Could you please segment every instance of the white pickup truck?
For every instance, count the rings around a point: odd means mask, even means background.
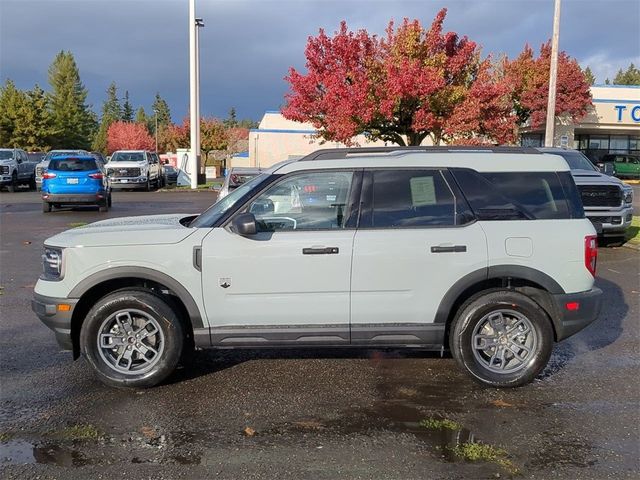
[[[31,189],[36,189],[35,178],[35,169],[36,163],[29,161],[26,151],[16,148],[4,148],[0,150],[0,186],[6,186],[10,192],[14,192],[18,185],[23,184],[28,184]]]

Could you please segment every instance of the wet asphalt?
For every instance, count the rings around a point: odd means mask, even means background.
[[[90,209],[42,213],[36,192],[0,193],[0,475],[2,479],[172,478],[456,479],[469,478],[640,479],[640,251],[623,248],[600,249],[598,284],[607,298],[600,319],[578,334],[556,346],[549,366],[532,385],[510,391],[480,387],[458,369],[450,357],[415,351],[379,350],[199,351],[190,367],[178,370],[165,385],[142,391],[108,389],[96,380],[84,359],[73,362],[69,353],[59,351],[52,333],[31,313],[30,300],[40,269],[41,247],[44,239],[75,224],[126,215],[200,211],[216,199],[213,192],[183,193],[115,193],[113,209],[105,215]],[[481,461],[461,460],[460,451],[469,442],[486,445],[488,452]],[[419,424],[423,420],[450,420],[450,429],[428,429]]]

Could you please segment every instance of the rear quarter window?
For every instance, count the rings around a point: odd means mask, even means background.
[[[563,183],[557,172],[485,172],[481,173],[468,169],[452,169],[453,174],[474,213],[479,220],[505,220],[566,219],[578,216],[584,216],[583,212],[574,212],[578,207],[570,208],[563,185],[565,183],[567,189],[571,189],[572,180],[565,178]],[[568,193],[578,194],[572,190]]]

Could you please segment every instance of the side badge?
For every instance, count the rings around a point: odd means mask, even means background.
[[[219,286],[225,289],[230,287],[231,285],[231,278],[219,278]]]

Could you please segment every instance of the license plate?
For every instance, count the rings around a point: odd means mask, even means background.
[[[120,183],[128,183],[128,180],[127,179],[124,179],[120,180]]]
[[[77,184],[79,183],[79,179],[77,178],[67,178],[67,184]]]

